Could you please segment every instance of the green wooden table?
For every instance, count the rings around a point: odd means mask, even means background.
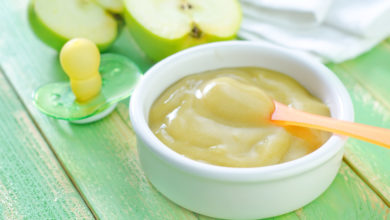
[[[78,125],[52,119],[42,114],[33,106],[31,97],[34,90],[44,83],[68,79],[59,66],[57,52],[40,42],[30,30],[26,14],[27,0],[0,0],[0,219],[185,219],[211,219],[181,208],[168,200],[152,187],[144,175],[138,160],[135,138],[128,114],[128,100],[121,102],[113,113],[101,121],[86,125]],[[353,139],[347,142],[343,164],[335,180],[328,190],[312,203],[294,212],[275,218],[276,219],[390,219],[390,150]],[[344,83],[351,95],[355,109],[357,122],[390,128],[390,39],[381,43],[371,51],[353,60],[342,63],[328,65]],[[110,51],[123,54],[134,60],[144,72],[153,64],[134,43],[125,29]]]

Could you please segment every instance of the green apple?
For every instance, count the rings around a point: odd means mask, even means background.
[[[112,15],[107,12],[100,6],[91,1],[85,0],[32,0],[28,10],[30,24],[36,35],[44,42],[50,46],[58,50],[69,40],[77,37],[86,38],[94,42],[100,50],[105,50],[113,43],[116,38],[118,30],[118,26],[117,22]]]
[[[124,7],[123,5],[123,1],[121,0],[94,0],[96,3],[100,5],[104,8],[114,13],[120,13],[122,12]]]
[[[185,48],[204,43],[223,40],[229,40],[235,38],[241,22],[241,9],[238,0],[167,0],[163,1],[159,0],[124,0],[125,5],[124,14],[127,25],[133,37],[143,51],[154,60],[160,60],[165,57]]]

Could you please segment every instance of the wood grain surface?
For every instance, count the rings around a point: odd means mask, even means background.
[[[351,170],[349,166],[343,163],[339,172],[330,188],[316,200],[308,205],[291,213],[268,219],[283,220],[313,219],[336,220],[355,220],[359,219],[382,220],[390,218],[390,210],[382,200]],[[212,218],[203,216],[199,216],[201,220],[211,220]]]
[[[8,83],[3,74],[0,72],[0,150],[0,219],[70,219],[74,218],[85,219],[93,219],[92,214],[67,176],[31,119],[11,87]]]
[[[57,206],[43,205],[60,219],[88,217],[88,211],[80,198],[82,197],[96,218],[105,219],[209,219],[186,210],[170,202],[152,187],[144,175],[138,160],[135,139],[128,116],[128,100],[121,102],[113,113],[103,120],[87,125],[77,125],[49,118],[37,111],[32,104],[31,96],[34,90],[45,83],[67,79],[59,65],[57,52],[48,47],[37,39],[28,26],[26,11],[28,0],[18,0],[10,1],[0,0],[0,64],[21,102],[20,106],[21,112],[36,123],[36,136],[27,135],[41,147],[49,145],[53,151],[47,154],[56,155],[58,162],[51,155],[54,164],[61,164],[79,192],[72,201],[76,204],[78,201],[85,215],[73,216],[66,215],[67,206],[62,206],[65,211],[61,212]],[[389,178],[387,172],[390,166],[385,159],[389,154],[381,148],[357,141],[349,140],[346,153],[346,161],[331,187],[319,198],[304,208],[275,219],[352,219],[362,217],[362,219],[389,219],[389,208],[386,204],[388,197]],[[390,110],[380,98],[385,99],[385,90],[376,85],[373,80],[372,85],[355,72],[364,71],[359,59],[339,65],[329,65],[346,85],[352,96],[356,110],[356,119],[361,122],[373,121],[373,125],[388,126]],[[153,64],[132,41],[127,31],[123,30],[120,37],[110,51],[124,54],[132,59],[145,71]],[[42,195],[47,187],[41,189],[28,188],[22,193],[29,197],[36,197],[38,205],[50,199],[50,195]],[[47,179],[46,184],[53,184],[59,181],[53,173],[40,176],[32,176],[39,184]],[[0,213],[15,207],[13,200],[5,200],[0,196]],[[10,168],[0,173],[0,183],[2,175],[9,175],[12,179],[20,173]],[[384,43],[376,47],[384,51],[384,56],[390,57],[390,49]],[[383,68],[382,75],[387,67],[385,64],[368,63],[364,66],[369,67]],[[4,101],[15,97],[1,96],[0,109],[6,109]],[[28,199],[22,199],[21,209],[26,209],[29,203]],[[0,145],[0,151],[9,151],[12,145]],[[37,157],[30,163],[46,163]],[[10,110],[0,110],[0,116],[9,114]],[[0,122],[0,129],[7,130],[7,124]],[[377,56],[378,51],[367,53],[368,57]],[[12,140],[16,137],[13,132],[5,136]],[[16,138],[15,143],[21,149],[26,144],[17,142]],[[16,156],[24,154],[29,151],[20,150]],[[22,180],[14,179],[15,184],[23,184]],[[0,157],[0,165],[8,160]],[[57,165],[59,170],[55,175],[65,172]],[[0,193],[7,192],[0,186]],[[72,195],[76,192],[73,188]],[[10,190],[10,195],[15,192]]]
[[[353,60],[336,65],[332,64],[329,65],[344,83],[350,94],[354,105],[356,122],[382,127],[390,129],[390,41],[385,41],[367,53]],[[390,205],[390,150],[368,143],[354,139],[350,139],[346,147],[345,158],[352,167],[368,184],[372,186],[387,204]]]

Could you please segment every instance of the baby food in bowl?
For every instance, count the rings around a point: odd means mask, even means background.
[[[298,109],[319,114],[328,115],[340,120],[351,120],[353,116],[352,103],[346,90],[338,78],[322,64],[305,56],[286,50],[259,43],[232,41],[194,47],[171,56],[158,63],[148,70],[134,92],[130,102],[130,116],[137,139],[137,150],[141,164],[145,174],[156,189],[172,201],[192,211],[217,218],[236,219],[256,219],[280,215],[297,209],[316,199],[333,181],[341,164],[345,139],[339,136],[326,134],[304,129],[276,127],[268,123],[262,115],[271,112],[270,99],[274,99]],[[290,142],[287,147],[276,142]],[[273,142],[272,148],[267,142]]]
[[[296,159],[312,152],[322,145],[330,137],[330,133],[299,127],[281,127],[273,124],[268,120],[274,109],[272,99],[301,110],[326,116],[330,115],[328,107],[312,95],[294,79],[284,74],[258,67],[241,67],[239,68],[228,68],[213,70],[184,77],[165,90],[153,104],[149,113],[149,125],[154,134],[166,145],[175,151],[192,159],[206,163],[230,167],[257,167],[281,163]]]

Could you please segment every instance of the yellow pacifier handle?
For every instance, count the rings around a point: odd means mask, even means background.
[[[101,77],[98,71],[100,63],[100,53],[96,45],[91,41],[87,39],[79,38],[74,38],[66,43],[62,48],[60,54],[60,62],[62,67],[65,72],[70,78],[71,88],[75,96],[77,101],[81,102],[85,102],[89,100],[98,95],[100,91],[102,86],[102,82]]]

